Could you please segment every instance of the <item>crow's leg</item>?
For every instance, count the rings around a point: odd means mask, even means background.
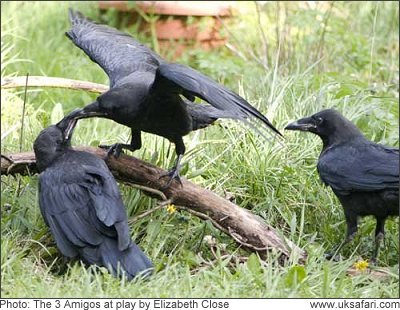
[[[99,145],[99,147],[104,149],[107,150],[107,157],[111,156],[112,155],[116,158],[118,158],[122,152],[123,149],[125,149],[133,151],[136,150],[129,144],[116,143],[112,145]]]
[[[160,178],[166,177],[170,177],[167,183],[163,188],[164,189],[168,188],[171,184],[174,179],[178,181],[182,187],[182,183],[180,179],[180,173],[179,175],[180,167],[180,162],[185,152],[185,145],[184,145],[182,137],[180,137],[174,141],[176,148],[177,159],[175,164],[172,169],[167,172],[167,173],[160,176]]]
[[[325,257],[330,260],[331,259],[335,259],[336,256],[340,251],[344,245],[352,241],[356,235],[357,231],[357,216],[353,214],[346,214],[346,212],[345,212],[347,228],[347,232],[346,237],[343,241],[336,246],[334,248],[331,252],[326,254]]]
[[[376,263],[379,253],[381,243],[384,238],[384,227],[386,218],[376,218],[377,221],[375,233],[375,247],[372,258],[371,259],[371,263],[374,264]]]
[[[129,144],[124,144],[118,143],[111,145],[99,145],[99,147],[107,150],[107,157],[111,156],[112,155],[117,158],[119,157],[123,149],[126,149],[132,151],[132,152],[141,148],[142,144],[141,139],[141,132],[138,130],[131,129],[131,143]]]

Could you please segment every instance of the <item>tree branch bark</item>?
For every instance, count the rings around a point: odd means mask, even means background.
[[[144,189],[146,194],[159,199],[160,195],[154,192],[160,192],[170,201],[185,210],[205,220],[209,220],[216,228],[231,236],[237,242],[245,248],[258,253],[263,257],[267,256],[268,251],[274,249],[281,253],[281,262],[285,261],[290,257],[304,264],[306,256],[305,252],[279,234],[274,228],[268,225],[259,217],[208,190],[194,184],[182,177],[182,187],[175,180],[168,189],[164,189],[166,178],[159,178],[166,171],[132,156],[122,155],[117,159],[113,157],[106,159],[106,153],[103,149],[88,147],[77,147],[73,149],[92,153],[104,159],[116,179],[125,183]],[[37,173],[34,152],[1,155],[1,175],[32,174]],[[145,190],[144,187],[154,189],[153,193]]]

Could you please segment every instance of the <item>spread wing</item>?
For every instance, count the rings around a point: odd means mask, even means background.
[[[131,241],[130,238],[125,209],[116,184],[109,173],[98,168],[84,165],[84,169],[66,170],[64,166],[58,166],[45,170],[39,177],[39,202],[42,215],[49,226],[60,250],[65,256],[72,257],[77,256],[79,249],[100,245],[106,238],[118,239],[118,247],[121,251],[129,247]]]
[[[106,72],[110,79],[110,87],[112,87],[125,77],[136,71],[150,71],[154,73],[159,63],[163,62],[160,56],[128,35],[108,26],[96,24],[85,17],[79,12],[75,12],[70,9],[69,14],[72,29],[66,32],[67,37],[71,39],[74,44],[80,48],[96,63]]]
[[[252,106],[244,99],[232,91],[219,84],[213,80],[197,71],[186,66],[178,64],[165,64],[160,65],[157,69],[156,73],[156,77],[152,87],[152,90],[161,94],[167,92],[175,92],[183,95],[193,102],[194,96],[202,99],[221,111],[224,111],[226,117],[237,119],[244,121],[249,117],[253,117],[262,121],[267,126],[280,135],[280,132],[272,125],[268,119]]]
[[[318,165],[318,171],[323,182],[339,192],[347,193],[353,191],[371,191],[387,189],[399,189],[399,150],[382,146],[377,144],[370,143],[361,145],[351,145],[349,144],[344,147],[333,149],[327,152],[320,159]]]

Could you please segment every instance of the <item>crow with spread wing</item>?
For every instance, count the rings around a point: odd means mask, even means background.
[[[69,16],[72,27],[66,34],[76,46],[80,48],[96,63],[106,72],[110,80],[110,90],[99,96],[96,101],[81,109],[73,111],[68,117],[75,119],[94,117],[101,117],[111,119],[116,122],[131,128],[131,144],[125,144],[117,143],[108,147],[109,153],[118,156],[123,148],[133,151],[141,148],[141,131],[162,136],[175,144],[177,160],[174,166],[166,176],[170,177],[167,186],[175,179],[179,181],[179,167],[180,161],[185,152],[185,146],[182,137],[195,130],[203,128],[211,124],[218,118],[227,118],[236,119],[247,122],[249,118],[257,119],[280,135],[279,131],[272,125],[268,119],[241,97],[197,71],[186,66],[167,62],[154,52],[128,35],[105,25],[96,24],[85,17],[80,13],[70,10]],[[194,103],[195,97],[200,98],[211,105],[206,105]]]

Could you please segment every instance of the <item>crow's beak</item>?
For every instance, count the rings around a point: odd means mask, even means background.
[[[72,119],[68,117],[64,117],[60,122],[55,125],[62,130],[66,141],[68,142],[71,139],[72,133],[76,125],[77,121],[76,119]]]
[[[107,113],[100,111],[99,105],[97,101],[96,101],[81,109],[76,109],[69,114],[62,120],[56,125],[63,131],[66,141],[70,140],[74,129],[78,120],[80,119],[94,117],[107,117]]]
[[[108,116],[106,112],[102,112],[97,101],[96,101],[81,109],[77,109],[71,112],[67,117],[69,119],[79,120],[80,119],[94,117],[106,117]]]
[[[312,129],[316,129],[317,126],[316,125],[311,118],[304,118],[299,120],[298,120],[289,124],[285,127],[285,130],[294,130],[305,131],[309,131]]]

